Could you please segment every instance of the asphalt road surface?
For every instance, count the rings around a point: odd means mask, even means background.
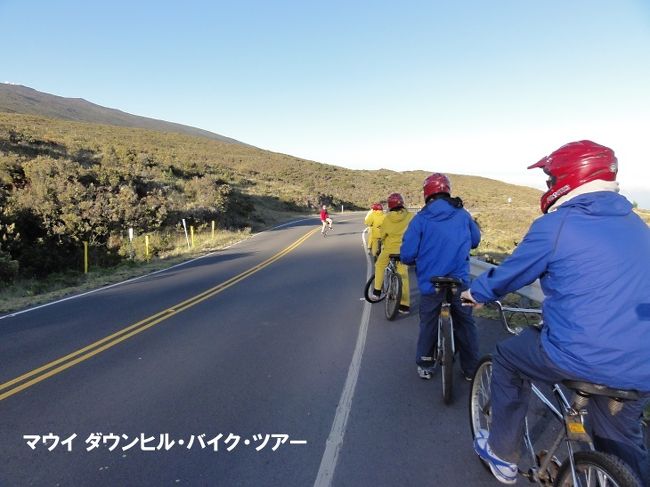
[[[455,403],[443,405],[438,374],[429,382],[418,378],[414,361],[418,325],[417,310],[419,297],[415,279],[411,278],[413,314],[386,322],[381,304],[371,305],[360,299],[369,270],[362,239],[363,214],[334,214],[334,230],[324,238],[319,233],[320,224],[315,218],[265,232],[230,248],[156,274],[51,305],[0,319],[0,486],[137,486],[207,485],[230,486],[470,486],[497,485],[476,459],[471,447],[467,407],[469,384],[455,371]],[[482,352],[488,352],[502,332],[494,322],[479,320]]]

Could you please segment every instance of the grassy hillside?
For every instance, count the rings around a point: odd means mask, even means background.
[[[384,200],[391,191],[402,191],[409,206],[418,206],[422,203],[421,184],[428,173],[423,171],[397,172],[387,170],[359,171],[318,163],[242,145],[228,144],[204,138],[171,133],[53,120],[40,117],[12,114],[0,114],[0,149],[10,161],[20,165],[37,157],[47,157],[57,160],[65,160],[89,170],[140,171],[143,180],[176,184],[195,178],[209,177],[226,182],[242,194],[257,208],[268,206],[278,209],[308,210],[324,199],[337,207],[342,204],[349,209],[365,209],[373,201]],[[463,197],[467,208],[478,215],[479,221],[494,228],[483,228],[487,234],[487,248],[508,251],[537,214],[539,191],[484,178],[450,174],[454,193]],[[264,224],[253,210],[241,224]],[[506,203],[509,196],[513,203]]]

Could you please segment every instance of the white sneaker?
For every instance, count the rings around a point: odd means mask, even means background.
[[[380,295],[373,294],[375,293],[371,291],[371,292],[368,293],[369,300],[373,302],[379,302],[381,297]]]
[[[435,369],[435,366],[428,367],[424,367],[418,366],[417,369],[418,374],[420,378],[426,380],[430,380]]]
[[[485,430],[480,430],[474,441],[474,450],[478,455],[489,467],[492,473],[497,480],[502,483],[511,485],[516,483],[518,471],[516,464],[505,461],[501,459],[492,452],[488,443],[488,437],[489,433]]]

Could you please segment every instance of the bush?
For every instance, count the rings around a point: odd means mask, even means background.
[[[11,259],[11,256],[6,252],[0,250],[0,286],[7,284],[12,283],[17,276],[18,275],[19,265],[17,261]]]

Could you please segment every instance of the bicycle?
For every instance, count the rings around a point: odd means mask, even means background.
[[[519,467],[519,474],[531,482],[543,486],[567,487],[574,486],[596,486],[641,487],[637,477],[623,461],[612,455],[597,451],[584,425],[584,417],[587,413],[587,405],[591,396],[605,396],[610,398],[609,409],[611,414],[616,414],[623,406],[623,401],[639,399],[636,391],[614,389],[583,381],[564,380],[560,383],[553,384],[551,390],[558,407],[535,383],[531,382],[531,391],[540,400],[544,412],[540,421],[531,427],[533,412],[529,410],[524,423],[524,442],[531,464],[527,471]],[[469,416],[473,440],[481,429],[489,432],[491,424],[491,389],[492,357],[488,355],[481,359],[472,382],[469,400]],[[520,334],[523,328],[509,325],[506,313],[520,313],[524,316],[535,315],[540,318],[533,326],[542,328],[541,310],[536,309],[504,307],[498,300],[496,304],[504,328],[512,335]],[[559,429],[549,448],[535,451],[534,441],[543,433],[549,434],[549,425],[546,419],[549,414],[559,422]],[[556,454],[564,442],[567,454],[563,462],[558,461]],[[573,391],[572,401],[567,399],[562,386]],[[484,467],[489,468],[482,459]]]
[[[326,223],[322,229],[321,232],[322,237],[326,237],[328,232],[333,231],[331,219],[327,219],[330,220],[325,222]]]
[[[437,324],[437,342],[433,357],[434,363],[438,363],[441,368],[442,392],[444,404],[448,404],[452,401],[453,395],[453,367],[455,352],[454,331],[453,322],[451,314],[451,304],[453,297],[458,291],[463,283],[458,279],[450,277],[434,277],[429,280],[433,283],[436,293],[444,292]]]
[[[397,270],[397,266],[400,256],[399,254],[390,254],[388,263],[384,271],[384,277],[380,296],[372,298],[372,294],[374,289],[374,282],[375,274],[373,274],[367,282],[364,288],[364,296],[367,301],[371,303],[375,303],[385,299],[385,316],[390,321],[394,320],[398,313],[400,303],[402,295],[402,279]]]

